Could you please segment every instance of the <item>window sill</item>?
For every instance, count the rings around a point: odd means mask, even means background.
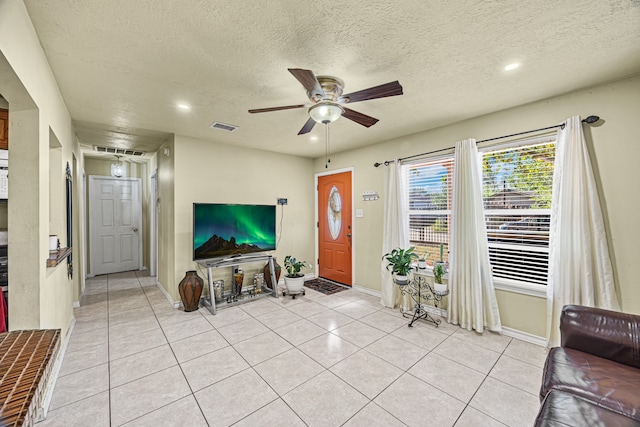
[[[421,275],[427,277],[434,277],[433,273],[433,269],[432,267],[428,267],[424,269],[414,269],[414,274]],[[449,274],[448,276],[448,272],[449,271],[445,272],[443,276],[442,275],[443,279],[448,281]]]
[[[528,283],[521,282],[500,278],[501,279],[494,278],[494,286],[496,290],[504,291],[526,295],[532,296],[540,298],[546,298],[546,294],[547,288],[545,285],[540,285]]]
[[[494,286],[496,290],[498,290],[515,293],[541,298],[546,298],[547,287],[544,285],[540,285],[523,282],[501,278],[494,278]],[[421,275],[427,277],[433,277],[433,271],[431,267],[427,267],[426,269],[414,270],[414,274]],[[448,270],[443,276],[444,281],[448,282],[449,276]]]

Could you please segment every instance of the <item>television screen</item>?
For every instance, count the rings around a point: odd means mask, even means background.
[[[201,260],[268,251],[276,249],[276,205],[246,205],[199,203],[193,203],[193,260]]]

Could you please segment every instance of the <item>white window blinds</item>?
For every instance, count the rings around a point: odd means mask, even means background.
[[[491,265],[494,277],[530,283],[545,285],[547,280],[549,245],[549,227],[553,173],[555,154],[555,136],[482,150],[483,197]]]
[[[451,211],[451,191],[453,167],[453,155],[451,155],[414,161],[403,165],[403,170],[407,208],[409,215],[409,232],[410,244],[416,247],[416,252],[422,257],[426,258],[431,265],[435,261],[448,261],[449,235],[449,227]]]

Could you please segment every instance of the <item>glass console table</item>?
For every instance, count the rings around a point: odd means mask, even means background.
[[[274,257],[270,255],[244,255],[246,256],[231,257],[217,260],[199,261],[198,263],[207,269],[209,293],[209,297],[201,297],[201,303],[215,316],[218,306],[223,307],[228,307],[256,300],[270,295],[278,299],[278,285],[275,272]],[[265,282],[262,287],[268,291],[260,294],[251,294],[233,295],[233,301],[229,302],[222,301],[216,304],[213,275],[212,269],[226,267],[231,267],[234,273],[239,265],[250,263],[264,262],[268,261],[272,287],[268,287]]]

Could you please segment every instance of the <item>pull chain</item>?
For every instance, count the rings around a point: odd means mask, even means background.
[[[330,140],[329,123],[328,123],[324,126],[326,126],[325,133],[325,139],[326,143],[325,148],[325,168],[328,168],[328,164],[331,161],[329,157],[330,153]]]

